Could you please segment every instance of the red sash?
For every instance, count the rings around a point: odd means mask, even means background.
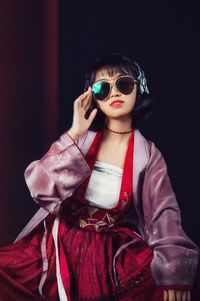
[[[113,208],[109,209],[106,209],[106,211],[116,212],[123,211],[127,211],[129,208],[132,200],[133,186],[133,174],[134,144],[134,132],[133,130],[129,139],[123,167],[122,179],[120,192],[118,201],[117,205]],[[100,145],[103,134],[103,130],[100,130],[96,135],[85,157],[86,160],[91,169],[92,170],[93,170],[96,159]],[[90,175],[83,183],[82,183],[80,188],[83,195],[82,201],[87,204],[87,200],[84,197],[90,178],[91,174]]]

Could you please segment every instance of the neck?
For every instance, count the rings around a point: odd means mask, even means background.
[[[121,144],[127,143],[128,139],[129,140],[131,133],[130,131],[134,131],[132,129],[132,122],[131,118],[127,119],[112,119],[110,118],[105,121],[104,138],[106,140],[107,140],[112,143]],[[124,134],[115,133],[110,131],[106,129],[106,127],[113,131],[122,133]],[[129,132],[130,133],[125,133],[125,132]]]

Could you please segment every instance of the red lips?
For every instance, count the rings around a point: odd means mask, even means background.
[[[110,105],[110,106],[114,104],[115,103],[123,103],[125,101],[119,100],[115,100],[111,102]]]

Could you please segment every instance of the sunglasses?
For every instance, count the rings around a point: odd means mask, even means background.
[[[121,76],[112,82],[104,80],[95,82],[92,87],[92,92],[94,96],[96,99],[101,101],[106,99],[109,95],[111,90],[111,88],[114,84],[115,86],[119,92],[125,95],[127,95],[131,94],[134,88],[136,82],[137,83],[139,82],[132,77],[130,76]]]

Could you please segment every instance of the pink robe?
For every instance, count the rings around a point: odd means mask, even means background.
[[[152,141],[146,139],[138,130],[134,130],[134,146],[132,160],[133,175],[132,182],[132,205],[123,216],[122,223],[128,224],[136,230],[131,233],[133,240],[141,237],[141,241],[148,245],[142,247],[143,256],[151,256],[150,271],[152,278],[147,287],[156,286],[167,289],[180,288],[184,289],[191,288],[194,283],[199,256],[199,249],[187,236],[182,229],[180,211],[169,178],[165,161],[161,153]],[[42,265],[43,273],[41,273],[39,283],[35,284],[35,291],[38,284],[40,295],[44,294],[42,290],[49,273],[55,269],[58,293],[60,300],[71,300],[71,296],[67,292],[70,288],[70,279],[65,283],[64,279],[69,275],[66,271],[68,267],[66,260],[60,257],[62,250],[58,251],[59,231],[66,229],[59,217],[66,210],[64,204],[70,201],[75,191],[79,189],[91,174],[92,170],[85,157],[94,142],[97,133],[88,130],[78,139],[74,141],[67,132],[60,136],[59,140],[53,143],[47,153],[39,160],[32,162],[25,171],[25,179],[32,197],[41,207],[19,235],[14,246],[18,244],[38,231],[40,236]],[[48,261],[47,243],[55,247],[55,264],[53,268]],[[123,236],[122,240],[125,246],[130,244]],[[1,257],[1,250],[6,253],[8,247],[0,249],[0,259]],[[52,288],[48,283],[46,290]],[[50,238],[48,229],[52,229]],[[130,300],[125,298],[120,300]]]

